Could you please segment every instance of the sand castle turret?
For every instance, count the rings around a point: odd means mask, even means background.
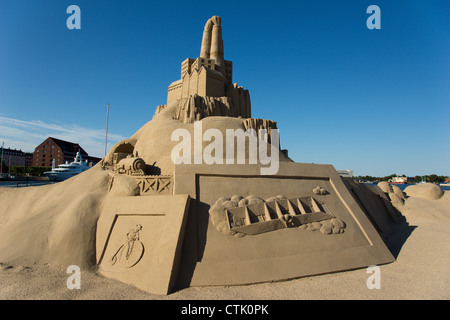
[[[215,60],[216,65],[221,66],[223,65],[224,57],[224,52],[222,36],[221,18],[217,16],[213,16],[213,17],[209,19],[205,25],[200,55],[201,58],[206,58]]]
[[[181,110],[185,110],[184,114],[180,116],[183,122],[193,122],[210,115],[215,115],[247,118],[251,118],[251,108],[249,91],[233,82],[233,66],[232,62],[224,59],[224,48],[222,34],[221,18],[218,16],[213,16],[206,23],[204,28],[200,52],[200,56],[195,59],[189,58],[183,61],[181,65],[181,79],[174,82],[168,87],[167,105],[158,107],[156,114],[163,110],[164,107],[178,101]],[[190,102],[193,96],[199,96],[203,99],[196,99],[194,105]]]

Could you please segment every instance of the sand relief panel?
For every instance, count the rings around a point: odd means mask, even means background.
[[[207,227],[220,232],[220,234],[240,238],[249,236],[258,237],[268,233],[290,229],[298,231],[298,238],[309,237],[304,231],[317,231],[321,234],[333,236],[333,242],[347,241],[351,238],[354,245],[369,245],[369,241],[337,194],[328,178],[287,177],[267,176],[251,177],[229,176],[213,176],[205,175],[198,178],[198,201],[209,205],[207,212],[211,226]],[[219,237],[210,231],[208,240],[215,241]],[[217,194],[223,194],[223,197],[214,197],[209,190],[215,190]],[[199,224],[205,223],[206,218],[199,218]],[[317,246],[319,251],[324,247]],[[199,212],[200,217],[205,213]],[[343,239],[334,237],[338,235]],[[279,194],[274,195],[274,190]]]
[[[242,284],[286,279],[367,266],[373,264],[380,264],[392,261],[392,257],[359,207],[355,205],[353,198],[332,166],[289,163],[282,163],[278,175],[264,176],[254,174],[260,171],[257,166],[226,167],[188,166],[178,166],[175,175],[176,192],[188,193],[195,198],[195,208],[188,224],[189,236],[185,238],[186,254],[196,252],[195,270],[188,280],[190,286]],[[195,263],[190,259],[187,263]]]
[[[271,176],[259,177],[219,176],[221,177],[199,176],[200,201],[210,204],[208,213],[211,226],[221,234],[240,238],[246,236],[259,236],[277,231],[281,232],[285,229],[293,229],[300,233],[307,231],[315,231],[325,235],[341,235],[350,230],[350,234],[344,237],[355,237],[360,245],[365,245],[369,243],[338,198],[335,191],[328,178],[284,177]],[[225,196],[214,199],[209,194],[209,190],[215,182],[215,191],[221,190]],[[212,238],[218,238],[211,231]],[[274,191],[282,193],[274,196]],[[298,234],[301,238],[309,236]],[[240,189],[243,193],[237,193]]]
[[[140,197],[111,197],[106,199],[99,221],[97,231],[97,262],[99,266],[99,272],[103,275],[127,283],[132,284],[139,288],[152,293],[165,294],[170,292],[176,280],[178,269],[179,255],[181,250],[190,199],[186,194],[176,196]]]
[[[115,214],[114,220],[111,225],[107,238],[100,256],[99,262],[103,271],[108,272],[134,273],[137,274],[144,273],[151,261],[155,245],[161,235],[156,226],[161,225],[165,217],[164,215],[149,215],[127,214]]]
[[[264,200],[256,196],[252,195],[245,197],[238,195],[234,195],[230,198],[224,197],[218,199],[210,209],[209,212],[212,222],[217,230],[225,234],[239,237],[247,235],[254,235],[286,228],[294,228],[298,227],[302,230],[313,231],[319,231],[324,234],[336,234],[343,233],[346,225],[341,219],[333,216],[330,210],[325,203],[317,200],[313,197],[299,197],[289,199],[281,195]]]

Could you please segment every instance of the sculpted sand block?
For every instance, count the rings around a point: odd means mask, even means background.
[[[104,275],[133,285],[148,292],[159,294],[168,294],[172,289],[177,278],[179,260],[190,198],[186,196],[137,197],[115,197],[106,199],[97,228],[97,262],[99,266],[99,272]]]
[[[185,270],[194,269],[191,280],[185,279],[191,285],[221,285],[244,284],[268,281],[274,281],[383,264],[395,260],[367,216],[357,203],[333,167],[329,165],[320,165],[289,163],[282,163],[279,174],[272,176],[260,176],[257,166],[242,165],[231,166],[176,166],[175,187],[176,192],[190,194],[195,200],[191,208],[185,240],[183,259]],[[234,227],[226,215],[233,216],[236,211],[250,211],[250,223],[244,221],[243,226]],[[221,196],[225,223],[220,227],[221,220],[212,222],[215,206]],[[250,201],[257,197],[262,200],[252,205],[238,206],[231,198],[243,200],[251,194]],[[314,191],[319,186],[328,192],[318,195]],[[243,230],[244,228],[257,229],[259,224],[263,230]],[[264,206],[270,208],[264,213]]]

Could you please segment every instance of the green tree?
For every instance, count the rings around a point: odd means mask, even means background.
[[[428,176],[428,181],[432,183],[441,183],[445,181],[445,176],[439,176],[435,174],[432,174]]]
[[[393,174],[380,178],[381,181],[387,181],[395,176],[396,176],[396,174]]]
[[[6,161],[2,161],[2,172],[0,173],[8,173],[9,167],[8,169],[8,165],[4,162]]]
[[[11,175],[18,176],[22,176],[23,171],[22,166],[11,166]]]

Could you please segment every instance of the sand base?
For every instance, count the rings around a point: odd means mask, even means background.
[[[91,271],[82,272],[80,290],[70,290],[66,288],[67,273],[48,267],[0,265],[0,299],[141,299],[187,299],[191,300],[204,299],[242,300],[259,299],[269,300],[310,299],[450,299],[450,245],[450,192],[446,192],[440,200],[431,200],[409,197],[401,210],[408,222],[396,226],[388,240],[388,246],[398,261],[380,267],[381,273],[381,288],[369,290],[366,284],[369,274],[363,269],[274,283],[267,283],[244,286],[222,287],[194,287],[181,289],[167,296],[152,295],[120,282],[102,277]]]

